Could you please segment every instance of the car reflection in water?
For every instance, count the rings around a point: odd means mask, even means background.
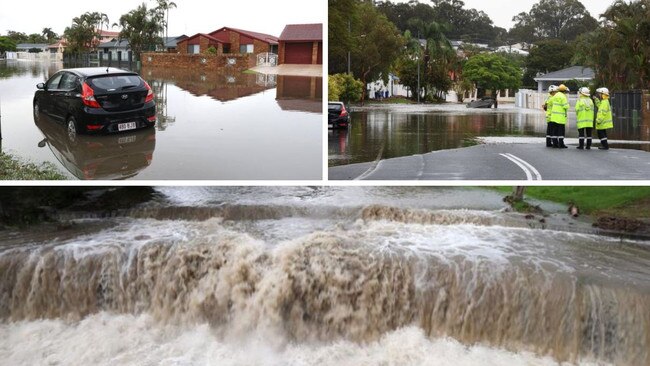
[[[40,114],[34,116],[35,123],[45,137],[38,144],[39,149],[48,146],[58,161],[72,174],[77,178],[87,180],[98,179],[105,180],[132,178],[151,164],[156,142],[155,128],[151,128],[114,135],[100,136],[70,135],[62,124],[57,122],[41,112]]]

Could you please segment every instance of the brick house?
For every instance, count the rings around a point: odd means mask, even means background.
[[[279,38],[279,64],[322,64],[322,24],[292,24],[285,27]]]
[[[201,54],[206,52],[210,47],[214,47],[218,54],[255,54],[267,52],[277,52],[278,46],[278,38],[274,36],[266,34],[227,27],[223,27],[210,33],[199,33],[178,42],[177,47],[178,53],[183,54]]]

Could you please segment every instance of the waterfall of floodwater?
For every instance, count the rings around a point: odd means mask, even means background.
[[[353,364],[375,364],[369,353],[388,347],[406,364],[421,357],[446,358],[441,352],[464,352],[468,360],[486,350],[497,351],[505,364],[517,362],[509,357],[530,357],[530,364],[557,361],[611,363],[619,365],[650,364],[650,253],[641,242],[628,242],[594,235],[528,228],[511,215],[495,210],[456,210],[409,203],[380,189],[355,201],[337,204],[338,199],[356,195],[350,189],[317,192],[313,198],[265,198],[253,204],[240,198],[252,192],[235,192],[216,203],[154,203],[108,219],[111,226],[92,234],[59,240],[25,241],[25,245],[0,248],[0,335],[14,339],[39,329],[72,337],[86,329],[91,340],[94,326],[114,322],[133,339],[134,347],[152,350],[165,336],[155,333],[171,327],[176,338],[193,329],[204,335],[202,340],[240,340],[257,334],[254,344],[268,364],[287,364],[272,357],[308,360],[335,354]],[[227,348],[212,351],[253,365],[256,355],[241,354]],[[14,347],[0,347],[0,356],[10,360]],[[438,351],[428,355],[417,354],[418,347]],[[190,341],[174,338],[174,348]],[[195,359],[180,364],[201,363]],[[406,342],[403,349],[393,343]]]

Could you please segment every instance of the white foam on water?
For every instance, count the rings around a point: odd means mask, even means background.
[[[157,324],[149,315],[115,315],[103,312],[88,317],[79,322],[67,323],[61,320],[46,320],[0,324],[0,360],[3,365],[153,365],[178,366],[209,365],[232,366],[238,365],[291,366],[323,365],[340,366],[386,365],[493,366],[527,365],[532,366],[550,366],[559,364],[549,357],[542,357],[526,352],[513,352],[481,345],[466,346],[450,338],[428,339],[421,329],[413,326],[403,328],[387,333],[375,342],[363,344],[342,340],[326,344],[286,344],[279,347],[273,340],[263,339],[259,334],[237,339],[222,339],[206,324],[180,327]],[[593,365],[585,361],[579,365]]]

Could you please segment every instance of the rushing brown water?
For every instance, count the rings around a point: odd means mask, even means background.
[[[515,352],[533,351],[538,357],[548,355],[559,361],[611,363],[619,365],[641,365],[650,363],[650,254],[644,243],[622,241],[598,236],[528,228],[518,216],[491,210],[450,210],[422,199],[426,196],[439,197],[443,207],[450,192],[412,191],[411,202],[395,199],[394,190],[375,189],[362,192],[352,188],[305,192],[295,188],[281,194],[271,189],[261,193],[256,207],[249,204],[250,192],[220,190],[195,192],[186,202],[158,202],[110,219],[116,225],[93,234],[10,247],[0,252],[0,318],[10,337],[20,337],[11,331],[13,325],[37,324],[38,319],[60,319],[70,324],[96,319],[97,314],[147,314],[157,326],[171,325],[185,329],[208,324],[211,333],[220,340],[237,339],[258,333],[273,348],[320,344],[342,340],[364,345],[381,342],[401,329],[419,329],[430,341],[451,337],[467,345],[479,344]],[[196,203],[196,196],[209,196],[220,203]],[[337,205],[339,199],[352,196],[356,200]],[[481,204],[487,207],[497,204],[486,198]],[[170,197],[179,193],[167,188]]]

